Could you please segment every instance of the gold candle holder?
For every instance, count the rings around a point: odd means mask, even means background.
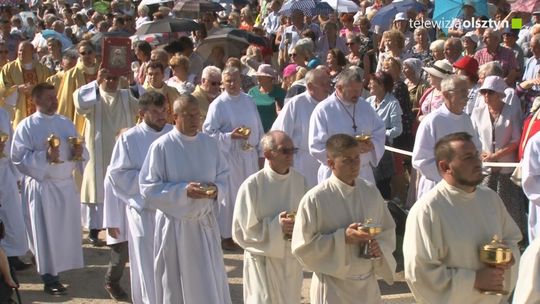
[[[73,148],[77,148],[81,147],[84,142],[84,138],[77,136],[73,137],[68,137],[68,141],[72,147]],[[85,159],[81,156],[73,156],[72,159],[74,161],[85,161]]]
[[[238,129],[238,131],[239,133],[245,136],[249,137],[250,133],[251,135],[251,130],[249,127],[243,126]],[[242,145],[242,150],[247,151],[252,150],[253,148],[253,146],[246,140],[245,139]]]
[[[480,261],[486,264],[491,267],[494,267],[507,264],[512,260],[513,255],[511,249],[506,245],[503,242],[497,235],[494,235],[491,241],[481,247],[479,253]],[[510,292],[504,289],[499,291],[485,290],[482,291],[483,294],[492,295],[508,295]]]
[[[217,192],[218,190],[216,186],[215,185],[207,184],[200,184],[199,187],[200,190],[204,192],[205,192],[206,195],[210,197],[214,196]]]
[[[61,145],[61,141],[59,137],[54,134],[50,134],[47,140],[48,143],[51,148],[59,148]],[[59,164],[64,162],[64,161],[57,159],[55,160],[49,161],[50,164]]]
[[[371,237],[375,237],[382,232],[382,225],[374,223],[372,219],[367,219],[365,222],[358,227],[358,230],[368,233]],[[380,259],[380,257],[378,257],[374,256],[369,253],[369,249],[371,246],[372,240],[370,240],[366,243],[361,243],[360,246],[360,252],[359,257],[374,260]]]
[[[0,143],[4,144],[8,142],[9,138],[9,135],[6,133],[0,131]],[[0,159],[3,158],[7,157],[6,156],[3,150],[4,149],[0,150]]]
[[[293,211],[291,212],[286,214],[286,218],[288,219],[292,219],[294,222],[296,215],[297,211]],[[292,240],[292,234],[286,233],[284,235],[284,239],[290,241]]]

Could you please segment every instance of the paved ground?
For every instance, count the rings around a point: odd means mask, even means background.
[[[62,274],[62,281],[68,288],[68,295],[58,297],[54,297],[44,293],[42,289],[43,288],[38,275],[34,269],[17,273],[21,283],[21,295],[23,303],[116,303],[109,298],[107,293],[103,288],[103,279],[108,261],[109,256],[109,252],[107,247],[96,248],[89,245],[83,245],[86,268],[66,272]],[[235,304],[243,303],[242,298],[242,253],[237,252],[235,253],[225,253],[224,257],[229,279],[229,284],[231,292],[231,298]],[[381,282],[381,287],[384,303],[414,303],[414,299],[410,293],[408,288],[403,280],[402,273],[398,273],[397,278],[397,282],[391,287]],[[302,303],[309,303],[308,298],[310,279],[311,275],[305,272],[305,278],[303,288],[303,299]],[[127,266],[122,283],[128,292],[129,288],[129,270]]]

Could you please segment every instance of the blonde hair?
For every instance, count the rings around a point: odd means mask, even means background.
[[[175,54],[169,61],[169,65],[172,67],[176,66],[180,66],[183,68],[187,71],[189,70],[190,63],[189,58],[183,55]]]
[[[398,47],[403,50],[405,46],[405,37],[401,31],[394,29],[383,32],[385,33],[384,34],[384,38],[387,38],[392,40],[395,41]]]
[[[298,67],[297,70],[295,77],[295,81],[300,81],[298,80],[304,79],[308,71],[307,68],[303,67]]]

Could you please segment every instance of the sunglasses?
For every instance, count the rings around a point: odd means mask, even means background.
[[[93,51],[85,51],[78,53],[82,56],[89,55],[93,54]]]
[[[496,93],[495,91],[489,90],[482,90],[480,93],[483,95],[492,95]]]
[[[279,152],[285,155],[293,155],[297,153],[299,149],[295,147],[293,148],[280,148],[273,150]]]

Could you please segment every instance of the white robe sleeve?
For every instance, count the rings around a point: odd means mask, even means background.
[[[312,114],[310,118],[308,136],[309,151],[312,156],[318,160],[321,164],[326,165],[327,159],[326,146],[326,142],[330,136],[327,132],[328,128],[326,125],[328,119],[325,115],[324,111],[320,111],[320,103],[315,109]]]
[[[73,93],[73,98],[74,104],[76,111],[79,115],[85,115],[89,113],[93,110],[94,105],[96,105],[99,101],[98,89],[96,80],[89,83],[81,87]]]
[[[221,109],[220,104],[215,104],[215,100],[214,102],[210,104],[206,117],[205,121],[202,128],[203,132],[216,139],[219,143],[220,150],[227,153],[231,150],[232,146],[232,132],[223,132],[222,130],[225,123],[223,115],[223,111],[226,111],[226,109]]]
[[[116,142],[111,159],[110,168],[111,182],[115,192],[122,201],[128,202],[130,206],[134,208],[140,212],[145,206],[145,201],[140,193],[139,182],[139,175],[140,169],[139,164],[135,163],[130,157],[130,152],[133,153],[133,149],[128,149],[128,144],[124,135],[122,135]]]
[[[260,218],[258,215],[257,205],[259,200],[257,196],[257,188],[264,185],[257,185],[257,179],[250,178],[243,183],[239,189],[235,205],[233,219],[233,238],[241,247],[250,252],[256,254],[274,258],[283,258],[285,255],[285,242],[279,221],[279,214],[273,217]]]
[[[448,267],[443,260],[447,245],[443,237],[442,228],[437,223],[437,216],[432,214],[421,208],[411,209],[407,219],[403,247],[405,262],[405,275],[409,286],[413,292],[417,301],[421,303],[469,303],[471,293],[475,292],[474,285],[476,274],[475,270],[466,268]]]
[[[540,135],[535,134],[529,141],[525,148],[524,155],[523,159],[521,163],[522,169],[522,184],[524,192],[530,201],[530,202],[540,207]]]
[[[104,184],[104,203],[103,210],[104,222],[103,224],[105,228],[115,228],[124,229],[123,219],[123,215],[125,214],[125,205],[117,197],[112,187],[112,179],[110,174],[106,174]],[[126,233],[123,230],[122,233]]]
[[[294,107],[293,102],[287,102],[284,106],[278,115],[271,128],[271,130],[280,130],[284,132],[293,138],[294,124],[295,120],[294,115]]]
[[[520,263],[518,281],[514,292],[513,301],[514,304],[531,304],[540,303],[540,239],[536,239],[525,251],[522,256]]]
[[[428,124],[429,117],[426,117],[420,124],[416,134],[416,138],[413,149],[412,162],[413,167],[419,171],[424,176],[428,179],[434,181],[439,181],[441,178],[436,163],[434,153],[435,142],[434,141],[435,136],[430,124]]]
[[[14,134],[11,149],[11,159],[17,169],[24,175],[30,176],[38,181],[43,180],[48,167],[48,163],[46,158],[47,152],[46,150],[40,150],[36,151],[29,145],[33,140],[29,131],[24,124],[20,123]]]

